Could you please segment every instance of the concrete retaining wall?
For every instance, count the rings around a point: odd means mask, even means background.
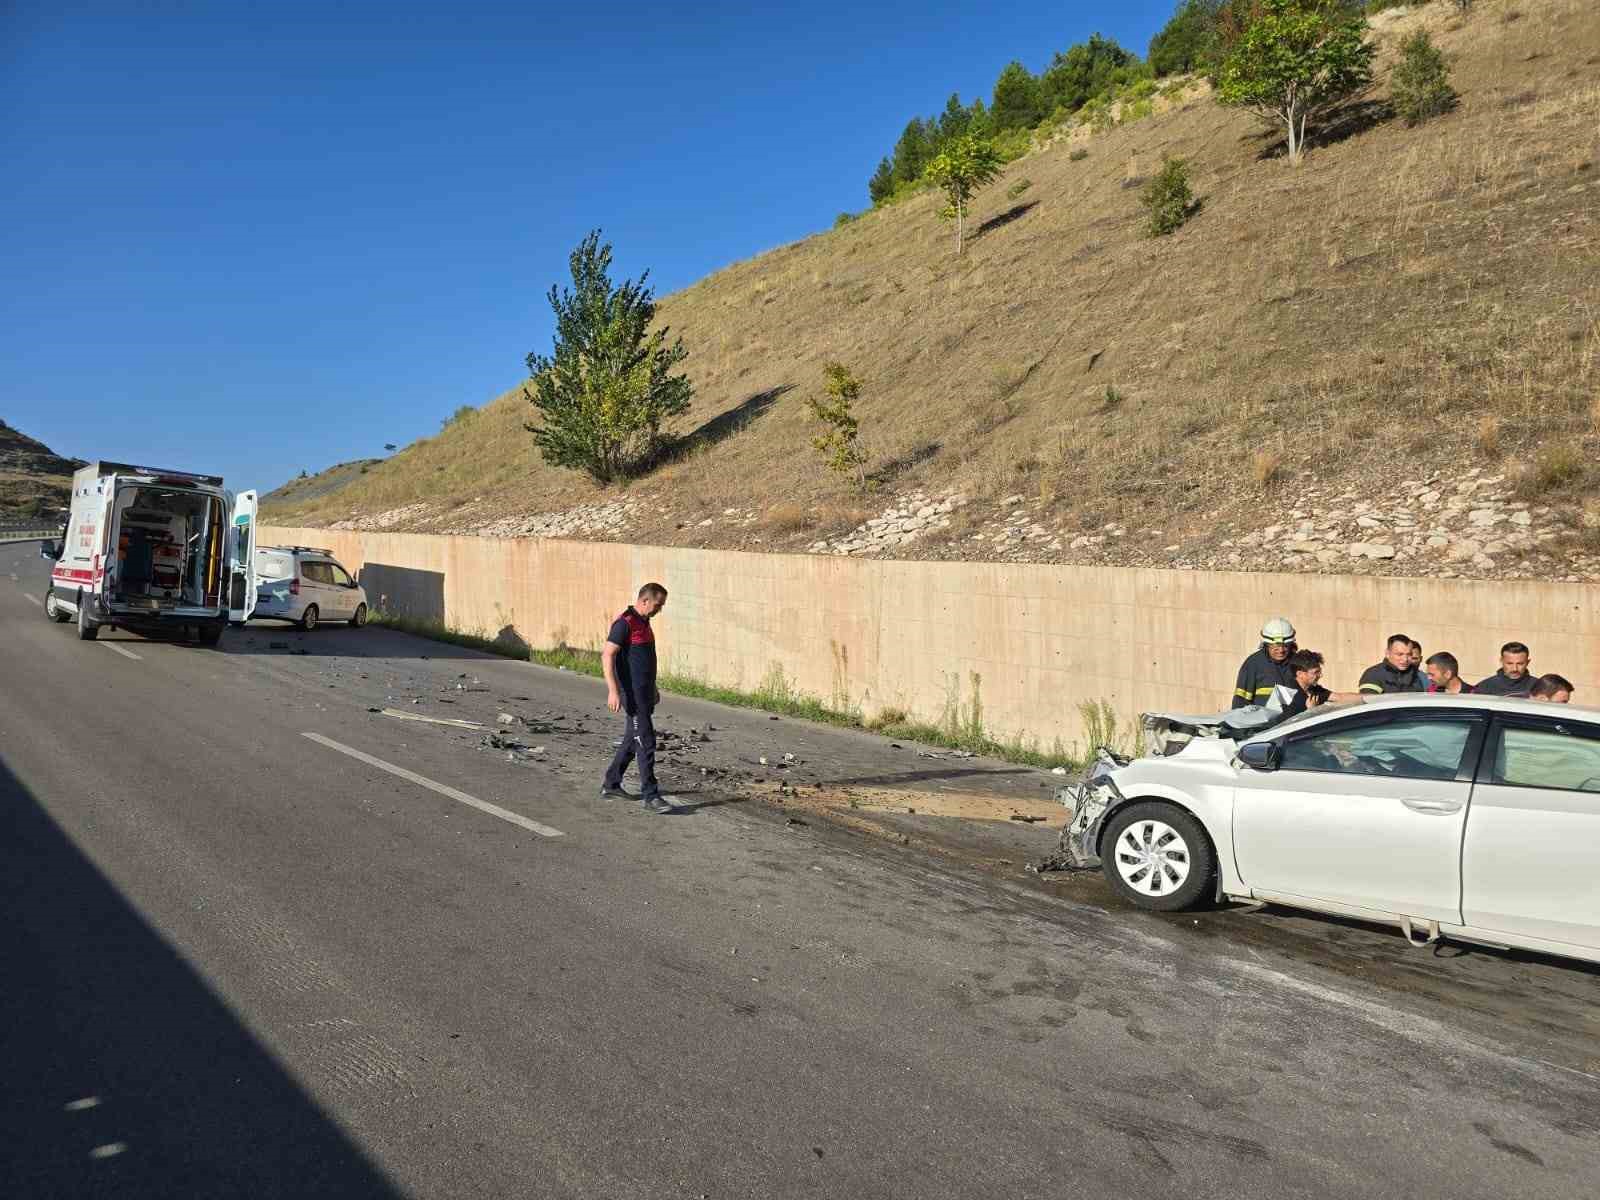
[[[1302,644],[1328,656],[1325,684],[1351,691],[1361,670],[1381,658],[1386,634],[1402,631],[1423,642],[1426,654],[1446,648],[1458,655],[1469,680],[1493,673],[1500,643],[1514,638],[1531,644],[1535,670],[1561,672],[1578,684],[1580,701],[1600,706],[1600,588],[1590,585],[1397,579],[1085,567],[880,561],[560,541],[263,528],[263,543],[327,546],[391,610],[537,646],[597,647],[611,621],[648,579],[664,583],[671,599],[657,626],[664,670],[751,690],[775,669],[797,690],[873,713],[889,706],[931,722],[978,703],[988,732],[1073,744],[1082,736],[1077,706],[1085,700],[1108,700],[1123,717],[1154,708],[1210,712],[1227,706],[1239,660],[1256,645],[1263,618],[1283,614],[1296,624]]]

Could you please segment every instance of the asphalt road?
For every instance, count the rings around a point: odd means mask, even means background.
[[[811,822],[703,785],[672,818],[597,799],[593,785],[612,730],[597,682],[369,629],[293,637],[255,626],[215,651],[112,634],[91,645],[41,615],[45,565],[29,547],[0,547],[0,1064],[0,1193],[17,1197],[1058,1197],[1064,1195],[1539,1197],[1591,1194],[1600,1175],[1600,972],[1533,956],[1414,954],[1385,932],[1283,914],[1163,918],[1111,909],[1089,883],[1063,896]],[[396,719],[373,708],[479,720],[506,704],[532,719],[546,753],[512,763],[469,730]],[[874,738],[789,724],[783,736],[809,759],[867,777],[897,760]],[[762,716],[671,700],[673,718],[750,746],[777,737]],[[992,787],[1034,788],[1033,778],[995,775]]]

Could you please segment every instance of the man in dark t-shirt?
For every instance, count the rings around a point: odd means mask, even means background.
[[[653,710],[660,698],[656,684],[657,662],[651,618],[665,608],[667,590],[658,583],[648,583],[640,589],[636,601],[613,621],[602,651],[602,671],[608,688],[607,706],[613,713],[626,712],[623,739],[605,774],[600,794],[607,798],[631,797],[622,786],[623,775],[637,756],[641,801],[647,811],[659,813],[671,812],[671,806],[661,796],[654,769],[656,739],[653,724]]]

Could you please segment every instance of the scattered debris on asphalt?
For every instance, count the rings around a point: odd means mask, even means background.
[[[1041,815],[1024,814],[1019,812],[1012,812],[1008,819],[1012,821],[1021,822],[1030,824],[1044,822],[1047,818]]]
[[[397,710],[385,708],[371,711],[377,711],[384,715],[395,719],[427,723],[456,728],[475,729],[482,729],[485,727],[480,723],[458,719],[433,717],[417,714],[412,714]]]

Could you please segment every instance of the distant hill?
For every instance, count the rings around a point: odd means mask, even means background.
[[[327,500],[336,493],[362,478],[374,466],[381,463],[383,459],[371,458],[341,463],[314,474],[292,479],[260,497],[259,504],[264,513],[269,517],[279,510]]]
[[[58,455],[42,443],[0,420],[0,522],[10,523],[40,517],[54,518],[58,510],[69,503],[71,475],[84,461]]]
[[[1156,96],[1126,120],[1058,130],[977,197],[967,254],[958,259],[939,196],[920,194],[726,268],[661,301],[659,317],[684,338],[695,396],[679,453],[632,486],[606,488],[542,462],[522,424],[535,416],[508,361],[506,394],[340,486],[275,502],[273,518],[288,523],[899,557],[1408,574],[1600,578],[1600,29],[1592,0],[1478,0],[1464,20],[1443,3],[1377,13],[1378,76],[1372,93],[1314,135],[1301,167],[1284,163],[1281,136],[1194,88]],[[863,494],[821,468],[807,398],[820,394],[827,361],[844,362],[864,383],[857,408],[872,486]],[[1423,26],[1449,58],[1460,105],[1440,118],[1409,128],[1386,105],[1398,42]],[[1168,155],[1188,160],[1201,210],[1169,238],[1144,237],[1139,192]],[[506,278],[507,305],[524,304],[553,281]],[[649,246],[632,244],[625,257],[649,262]]]

